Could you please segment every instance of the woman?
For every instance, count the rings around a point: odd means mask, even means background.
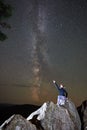
[[[60,86],[57,84],[55,80],[53,80],[53,82],[59,92],[57,103],[57,105],[64,105],[68,96],[68,94],[63,85],[61,83]]]

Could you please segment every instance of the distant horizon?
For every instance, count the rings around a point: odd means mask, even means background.
[[[7,106],[12,105],[28,105],[41,106],[46,102],[49,102],[47,101],[40,103],[32,103],[34,102],[30,103],[18,103],[6,102],[0,102],[0,105],[9,105]],[[70,100],[73,102],[76,107],[80,107],[78,106],[82,105],[83,102],[87,100],[87,99],[86,99],[79,103],[74,102],[73,100],[69,99]],[[56,104],[56,102],[54,101],[52,101],[54,104]],[[50,101],[50,102],[51,102],[51,101]]]

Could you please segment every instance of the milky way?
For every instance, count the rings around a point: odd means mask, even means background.
[[[46,66],[48,65],[48,57],[46,43],[46,35],[45,31],[46,25],[46,13],[45,0],[41,2],[37,0],[34,4],[33,14],[32,17],[33,15],[32,24],[33,22],[32,27],[33,25],[32,32],[32,51],[31,55],[32,61],[33,68],[32,66],[33,78],[33,93],[35,100],[39,100],[40,86],[41,84],[42,66],[41,66],[42,64]]]

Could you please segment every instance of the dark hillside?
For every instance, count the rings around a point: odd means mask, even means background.
[[[28,115],[29,117],[29,114],[33,112],[39,108],[39,106],[33,105],[27,105],[29,104],[21,105],[16,105],[4,104],[0,104],[0,125],[11,116],[14,114],[19,114],[26,118]]]

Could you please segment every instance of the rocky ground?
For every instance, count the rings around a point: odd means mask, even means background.
[[[11,117],[1,125],[0,130],[81,130],[81,123],[80,118],[78,114],[77,110],[74,104],[69,100],[68,101],[64,106],[58,106],[52,102],[48,102],[44,103],[41,107],[32,113],[26,118],[25,118],[20,115],[14,115]]]

